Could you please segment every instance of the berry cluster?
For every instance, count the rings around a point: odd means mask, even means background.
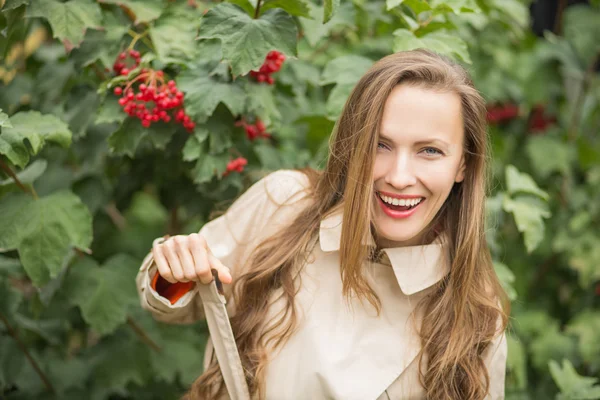
[[[236,159],[229,161],[227,165],[226,170],[223,174],[223,176],[227,176],[229,173],[234,171],[241,172],[244,170],[244,166],[248,163],[246,158],[240,157],[236,158]]]
[[[556,116],[548,115],[544,105],[538,104],[533,107],[528,122],[528,129],[531,134],[542,134],[552,125],[557,122]]]
[[[243,127],[249,140],[253,141],[254,140],[261,137],[268,138],[272,136],[266,132],[266,128],[263,122],[258,118],[256,118],[254,124],[250,124],[244,119],[236,122],[234,126],[239,126]]]
[[[184,93],[177,88],[176,83],[172,80],[165,83],[163,70],[156,71],[149,69],[143,69],[139,75],[127,83],[125,87],[115,87],[114,94],[121,97],[119,103],[128,115],[140,119],[143,126],[147,128],[153,123],[160,121],[170,122],[173,117],[177,123],[181,123],[187,131],[191,133],[195,129],[195,124],[185,112],[183,108],[184,98]]]
[[[131,70],[139,66],[141,61],[141,57],[140,52],[132,49],[127,52],[122,52],[118,55],[117,59],[113,65],[113,70],[116,75],[120,75],[127,76]],[[129,66],[126,65],[126,61],[128,57],[132,58],[135,62]]]
[[[506,121],[511,120],[519,116],[519,109],[518,105],[509,103],[507,104],[490,106],[487,110],[487,118],[488,122],[493,123],[500,123]]]
[[[279,71],[286,57],[281,53],[277,51],[273,50],[268,53],[263,64],[258,71],[250,71],[250,75],[255,78],[259,82],[266,82],[269,84],[273,84],[275,79],[270,75],[278,71]]]

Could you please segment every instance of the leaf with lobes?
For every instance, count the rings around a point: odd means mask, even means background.
[[[324,9],[323,24],[327,23],[334,15],[337,11],[340,5],[340,0],[325,0],[324,3]]]
[[[101,267],[90,257],[86,257],[73,264],[65,281],[63,290],[73,304],[79,307],[85,321],[96,331],[102,335],[113,333],[118,327],[126,322],[129,308],[138,304],[138,298],[134,283],[139,267],[139,260],[126,254],[117,254],[108,259]]]
[[[297,56],[297,29],[293,17],[281,9],[271,9],[256,19],[251,18],[244,10],[230,3],[221,3],[209,10],[203,18],[198,38],[203,39],[220,39],[222,43],[223,54],[224,58],[230,65],[234,76],[244,75],[252,70],[257,70],[263,63],[268,51],[277,50],[288,56]]]
[[[26,17],[38,17],[47,19],[51,26],[53,33],[53,37],[60,39],[69,50],[74,47],[78,47],[84,37],[86,30],[90,28],[97,29],[102,26],[102,15],[100,7],[97,3],[90,0],[71,0],[64,3],[56,0],[38,0],[31,2],[26,13]]]
[[[37,111],[27,111],[17,113],[10,118],[11,127],[6,126],[2,128],[2,132],[0,135],[0,154],[3,154],[15,165],[22,168],[29,162],[30,154],[35,155],[42,149],[46,141],[56,143],[66,148],[70,146],[71,142],[72,134],[67,125],[57,117],[52,115],[43,115]],[[29,146],[24,143],[27,139]]]
[[[76,195],[69,191],[63,190],[37,200],[30,196],[23,193],[10,193],[0,200],[0,216],[3,226],[0,232],[0,247],[1,251],[18,250],[23,267],[36,286],[40,286],[59,274],[66,258],[73,247],[88,253],[92,240],[92,217],[87,208]]]
[[[282,9],[291,15],[300,17],[311,18],[310,13],[310,8],[309,3],[305,0],[266,0],[262,3],[261,10],[261,14],[269,9],[278,8]]]
[[[425,48],[447,56],[456,57],[469,64],[472,63],[468,51],[467,44],[459,37],[445,32],[435,31],[421,37],[417,37],[414,33],[406,29],[399,29],[393,32],[395,37],[393,52],[413,50],[419,48]]]
[[[134,24],[147,23],[156,20],[162,14],[164,7],[160,0],[97,0],[102,3],[115,4],[130,10],[134,17],[135,17]]]
[[[186,94],[185,103],[186,112],[197,122],[201,123],[206,121],[215,111],[220,102],[225,104],[229,109],[233,115],[240,115],[243,111],[246,95],[238,83],[227,83],[209,75],[209,71],[203,67],[197,67],[185,71],[180,74],[177,79],[177,87]]]

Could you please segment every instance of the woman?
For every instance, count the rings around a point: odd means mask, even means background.
[[[220,217],[206,224],[198,234],[155,241],[136,278],[142,303],[160,321],[186,324],[204,317],[196,286],[212,282],[211,268],[216,269],[228,295],[231,323],[252,395],[268,399],[503,399],[508,303],[494,271],[485,239],[484,210],[487,150],[485,104],[464,69],[442,56],[423,50],[392,54],[379,61],[362,77],[348,99],[332,137],[326,170],[276,171],[253,185]],[[205,371],[192,386],[186,399],[227,397],[220,369],[210,353],[205,360]]]

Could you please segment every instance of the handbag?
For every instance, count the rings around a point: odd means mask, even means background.
[[[251,400],[241,361],[229,319],[226,307],[226,301],[225,297],[222,293],[222,285],[218,278],[217,271],[213,269],[212,272],[214,280],[209,284],[198,284],[199,292],[204,309],[210,336],[216,357],[224,379],[225,385],[231,399],[236,400]]]

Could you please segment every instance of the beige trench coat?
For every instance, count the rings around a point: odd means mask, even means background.
[[[414,325],[419,326],[420,320],[411,314],[415,306],[431,287],[448,273],[448,265],[441,260],[443,245],[440,239],[430,245],[383,249],[385,255],[376,263],[364,263],[365,275],[381,300],[383,310],[378,318],[373,309],[353,300],[350,309],[343,297],[339,266],[342,211],[340,207],[321,221],[318,242],[301,274],[302,287],[296,298],[300,313],[299,326],[291,338],[279,351],[273,352],[267,369],[266,390],[268,400],[308,399],[379,400],[422,399],[425,392],[418,379],[418,364],[419,340]],[[290,221],[310,201],[304,189],[308,187],[308,178],[299,171],[283,170],[270,174],[253,185],[221,216],[208,223],[200,230],[214,254],[230,269],[235,280],[252,247]],[[150,283],[156,269],[150,252],[143,262],[136,279],[142,307],[150,311],[157,320],[169,323],[191,323],[203,318],[203,308],[196,286],[173,304],[153,289]],[[484,358],[490,377],[489,400],[503,399],[507,350],[505,334],[499,336],[486,351]],[[227,307],[230,315],[235,314],[235,305],[230,302]],[[273,316],[278,312],[277,302],[270,312]],[[226,296],[231,295],[225,286]]]

